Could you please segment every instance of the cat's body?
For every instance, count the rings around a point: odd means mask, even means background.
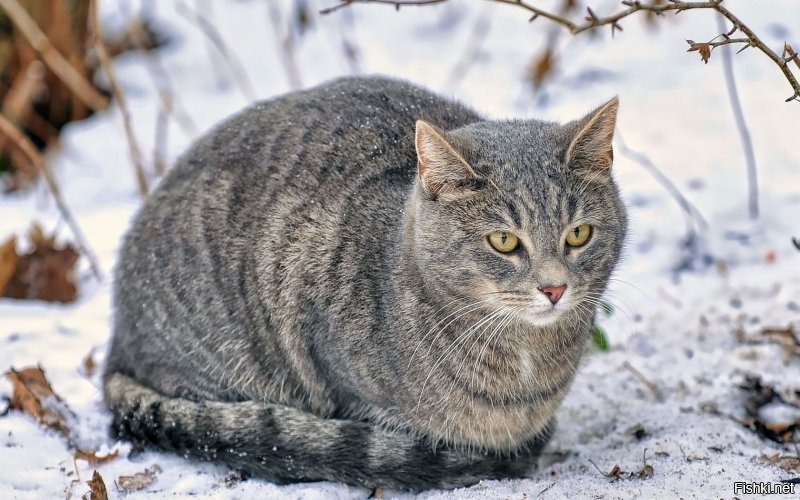
[[[145,204],[125,242],[116,276],[114,335],[106,369],[106,400],[115,415],[114,433],[200,458],[218,460],[274,481],[336,480],[365,485],[418,489],[469,484],[488,477],[520,476],[530,469],[551,431],[554,413],[571,382],[593,320],[594,304],[619,256],[626,218],[609,173],[592,167],[586,156],[606,154],[599,141],[576,145],[575,136],[596,132],[595,116],[565,127],[534,121],[485,122],[471,110],[406,83],[377,78],[341,80],[262,103],[230,119],[198,143],[169,174]],[[578,215],[593,224],[602,239],[570,254],[558,240]],[[495,254],[484,236],[497,229],[519,233],[520,248],[506,255]],[[567,285],[562,307],[535,289],[563,282]],[[525,291],[536,311],[523,310],[524,295],[509,293]],[[414,123],[419,118],[453,134],[418,123],[415,148]],[[591,273],[591,279],[574,279],[575,273]],[[552,265],[562,254],[565,265]]]

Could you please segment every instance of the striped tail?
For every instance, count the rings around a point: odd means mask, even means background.
[[[343,482],[370,488],[378,487],[416,490],[467,486],[482,480],[525,476],[536,465],[536,458],[552,432],[552,424],[540,437],[512,456],[459,449],[444,445],[436,446],[402,432],[386,430],[365,422],[321,418],[296,409],[260,401],[230,402],[196,402],[184,399],[165,397],[124,375],[110,373],[105,380],[105,401],[114,415],[112,430],[113,435],[199,459],[222,462],[249,475],[280,483],[326,480]]]

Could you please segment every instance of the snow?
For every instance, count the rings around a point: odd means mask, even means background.
[[[798,104],[782,102],[791,93],[778,68],[752,48],[734,59],[740,94],[757,155],[762,212],[758,222],[747,219],[745,166],[722,75],[721,58],[716,52],[707,66],[687,50],[685,39],[707,40],[718,33],[713,15],[699,10],[662,20],[655,31],[646,28],[639,17],[626,20],[616,38],[561,35],[557,42],[567,63],[545,94],[534,96],[524,78],[525,70],[544,45],[550,27],[540,19],[531,26],[525,13],[513,7],[463,1],[421,8],[354,6],[349,12],[314,18],[312,27],[297,43],[297,63],[305,87],[351,71],[341,49],[343,31],[359,50],[361,70],[399,76],[440,90],[464,50],[478,16],[489,16],[491,27],[476,63],[454,88],[446,91],[493,117],[535,117],[556,120],[574,119],[618,93],[621,100],[619,129],[628,147],[644,153],[670,177],[710,223],[701,233],[700,255],[689,255],[693,270],[675,275],[675,264],[688,254],[680,244],[686,230],[677,204],[643,167],[618,152],[614,168],[631,213],[631,231],[624,260],[607,294],[617,312],[601,321],[610,338],[611,352],[589,355],[559,414],[559,427],[537,471],[525,480],[486,481],[467,490],[423,492],[426,498],[732,498],[734,481],[778,481],[798,476],[758,460],[763,455],[794,454],[796,450],[763,440],[722,414],[744,418],[742,380],[753,373],[786,394],[799,387],[800,365],[797,356],[785,362],[783,350],[775,345],[746,345],[735,338],[738,329],[755,336],[765,327],[800,326],[800,255],[789,239],[800,234],[800,164]],[[98,379],[81,376],[81,360],[92,350],[101,361],[110,327],[110,278],[121,236],[139,203],[118,108],[65,128],[62,148],[50,157],[61,187],[101,264],[106,279],[97,284],[82,262],[81,295],[74,305],[56,305],[0,300],[0,368],[41,364],[55,388],[78,416],[78,441],[89,448],[119,449],[121,458],[98,467],[113,497],[118,496],[112,480],[159,464],[162,470],[154,484],[129,498],[192,497],[201,498],[365,498],[369,491],[330,482],[281,486],[254,479],[226,486],[227,468],[149,451],[130,455],[130,444],[110,441]],[[248,103],[218,56],[210,56],[205,36],[176,11],[177,2],[150,2],[158,23],[174,40],[156,54],[169,74],[177,96],[202,131]],[[64,495],[78,472],[82,482],[73,486],[73,495],[83,494],[93,469],[81,460],[74,464],[63,438],[39,428],[31,419],[14,411],[0,420],[0,498],[50,498]],[[196,2],[214,22],[232,53],[240,59],[260,99],[290,90],[265,3],[218,1]],[[130,53],[115,60],[149,169],[159,104],[157,91],[141,55]],[[727,0],[725,4],[777,49],[786,37],[799,46],[800,11],[792,1],[753,2]],[[24,234],[33,219],[71,238],[42,185],[32,192],[0,197],[0,237]],[[117,29],[136,7],[126,2],[102,2],[103,17],[109,29]],[[170,121],[167,155],[173,162],[193,139]],[[618,464],[627,473],[642,470],[644,453],[653,477],[612,480],[602,476]],[[764,414],[778,420],[800,419],[798,409],[770,406]],[[628,363],[659,388],[661,400],[624,364]],[[617,2],[591,2],[599,13],[618,8]],[[335,0],[308,0],[312,13]],[[600,77],[589,83],[579,77],[589,71]],[[291,1],[277,3],[285,19]],[[10,394],[10,383],[1,381],[0,394]],[[385,496],[409,496],[389,491]],[[712,403],[720,414],[707,411]]]

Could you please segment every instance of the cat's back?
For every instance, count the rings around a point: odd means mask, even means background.
[[[413,138],[415,120],[422,119],[450,130],[476,121],[481,118],[466,106],[408,82],[381,77],[345,77],[305,90],[291,93],[258,103],[228,119],[195,145],[166,180],[165,185],[196,174],[198,170],[223,170],[241,169],[245,175],[262,176],[266,174],[288,180],[314,175],[359,173],[363,168],[374,169],[394,161],[415,162]]]
[[[300,286],[286,269],[316,273],[327,267],[334,248],[340,246],[347,227],[358,227],[379,237],[393,224],[415,177],[414,123],[421,118],[449,130],[481,119],[463,105],[406,82],[378,77],[342,78],[256,104],[223,122],[193,145],[147,199],[125,239],[115,277],[115,327],[108,369],[127,373],[166,393],[174,393],[164,367],[173,362],[173,352],[203,352],[197,343],[211,338],[240,339],[256,335],[270,322],[274,310],[263,309],[258,295],[289,298],[287,279]],[[174,367],[174,371],[191,371],[198,385],[203,377],[213,386],[214,372],[202,377],[197,366]],[[231,351],[232,365],[242,353]]]

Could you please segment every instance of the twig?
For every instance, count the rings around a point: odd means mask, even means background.
[[[280,57],[289,82],[290,88],[294,90],[302,88],[302,81],[299,70],[297,66],[294,51],[294,45],[291,34],[284,34],[281,12],[277,2],[268,2],[268,12]]]
[[[47,186],[62,216],[74,235],[76,243],[82,255],[86,257],[93,274],[98,281],[102,281],[102,274],[96,258],[85,239],[82,231],[62,195],[60,189],[48,163],[28,138],[10,121],[4,115],[0,114],[0,134],[21,151],[33,166],[43,174]]]
[[[148,193],[148,184],[142,161],[142,155],[136,139],[125,97],[115,73],[108,50],[102,37],[97,0],[91,0],[90,10],[91,26],[94,34],[95,46],[99,60],[111,87],[112,93],[122,114],[123,122],[138,188],[141,196],[146,197]]]
[[[167,170],[166,161],[166,155],[168,135],[168,112],[164,109],[159,109],[155,129],[155,135],[153,155],[154,168],[158,176],[163,176]]]
[[[722,49],[722,59],[726,85],[731,106],[745,157],[748,181],[748,211],[751,219],[757,219],[759,215],[758,181],[756,160],[752,141],[739,98],[734,74],[732,57],[729,48]],[[723,16],[717,16],[720,31],[725,29]]]
[[[615,139],[617,143],[617,150],[621,155],[626,157],[637,163],[646,169],[668,192],[686,215],[687,230],[690,234],[696,232],[691,223],[694,220],[700,228],[708,228],[708,223],[697,207],[688,200],[674,183],[645,155],[629,148],[618,129],[615,133]]]
[[[209,60],[211,64],[211,68],[216,78],[216,86],[221,89],[225,88],[228,83],[228,77],[224,74],[223,69],[225,62],[222,56],[208,36],[204,37],[204,44]],[[213,22],[215,15],[213,8],[213,4],[208,0],[195,0],[195,10],[205,13],[207,18]]]
[[[340,26],[342,49],[345,58],[350,68],[351,74],[357,74],[361,72],[359,64],[359,59],[361,51],[356,40],[354,35],[355,31],[355,18],[352,12],[347,11],[342,14],[342,25]]]
[[[565,17],[535,6],[523,0],[485,0],[497,3],[512,5],[527,11],[532,15],[530,21],[543,18],[562,26],[574,35],[603,26],[610,26],[612,31],[622,31],[620,20],[641,11],[661,15],[668,12],[678,13],[694,9],[707,9],[716,11],[726,18],[743,34],[747,37],[747,45],[757,48],[777,65],[794,91],[786,101],[800,101],[800,84],[789,67],[786,60],[772,50],[744,23],[723,5],[722,0],[697,1],[681,1],[671,0],[665,4],[654,4],[644,3],[640,0],[622,0],[626,8],[608,16],[603,17],[596,15],[592,9],[587,7],[587,15],[584,22],[577,23]],[[328,14],[355,4],[382,4],[391,5],[398,9],[402,6],[423,6],[444,3],[450,0],[340,0],[340,4],[320,10],[320,14]],[[719,42],[719,45],[744,42],[740,41],[734,42]]]
[[[665,400],[663,394],[659,387],[642,374],[639,370],[634,367],[627,361],[622,363],[622,367],[628,370],[635,376],[653,393],[657,400],[661,401]]]
[[[106,108],[108,104],[108,99],[96,90],[89,81],[85,78],[59,53],[23,7],[15,0],[0,0],[0,5],[25,38],[39,54],[45,63],[53,72],[75,95],[79,99],[90,108],[96,111]]]
[[[490,30],[491,26],[490,18],[488,13],[480,13],[477,18],[472,28],[470,37],[460,57],[452,68],[442,89],[445,92],[452,92],[457,86],[466,76],[479,57],[482,49],[483,44]]]
[[[208,19],[198,12],[193,10],[183,2],[178,2],[176,8],[178,13],[190,22],[194,24],[205,34],[207,38],[215,47],[222,56],[243,95],[248,102],[255,100],[257,96],[244,68],[239,60],[229,48],[214,25]]]
[[[543,489],[537,494],[537,497],[541,496],[543,494],[548,491],[556,485],[556,482],[554,481],[547,486]]]
[[[199,135],[198,128],[187,111],[175,94],[169,74],[161,63],[155,51],[149,50],[143,42],[141,35],[145,30],[140,20],[136,19],[132,39],[135,47],[141,52],[147,68],[152,78],[163,107],[176,121],[189,138],[193,138]]]

